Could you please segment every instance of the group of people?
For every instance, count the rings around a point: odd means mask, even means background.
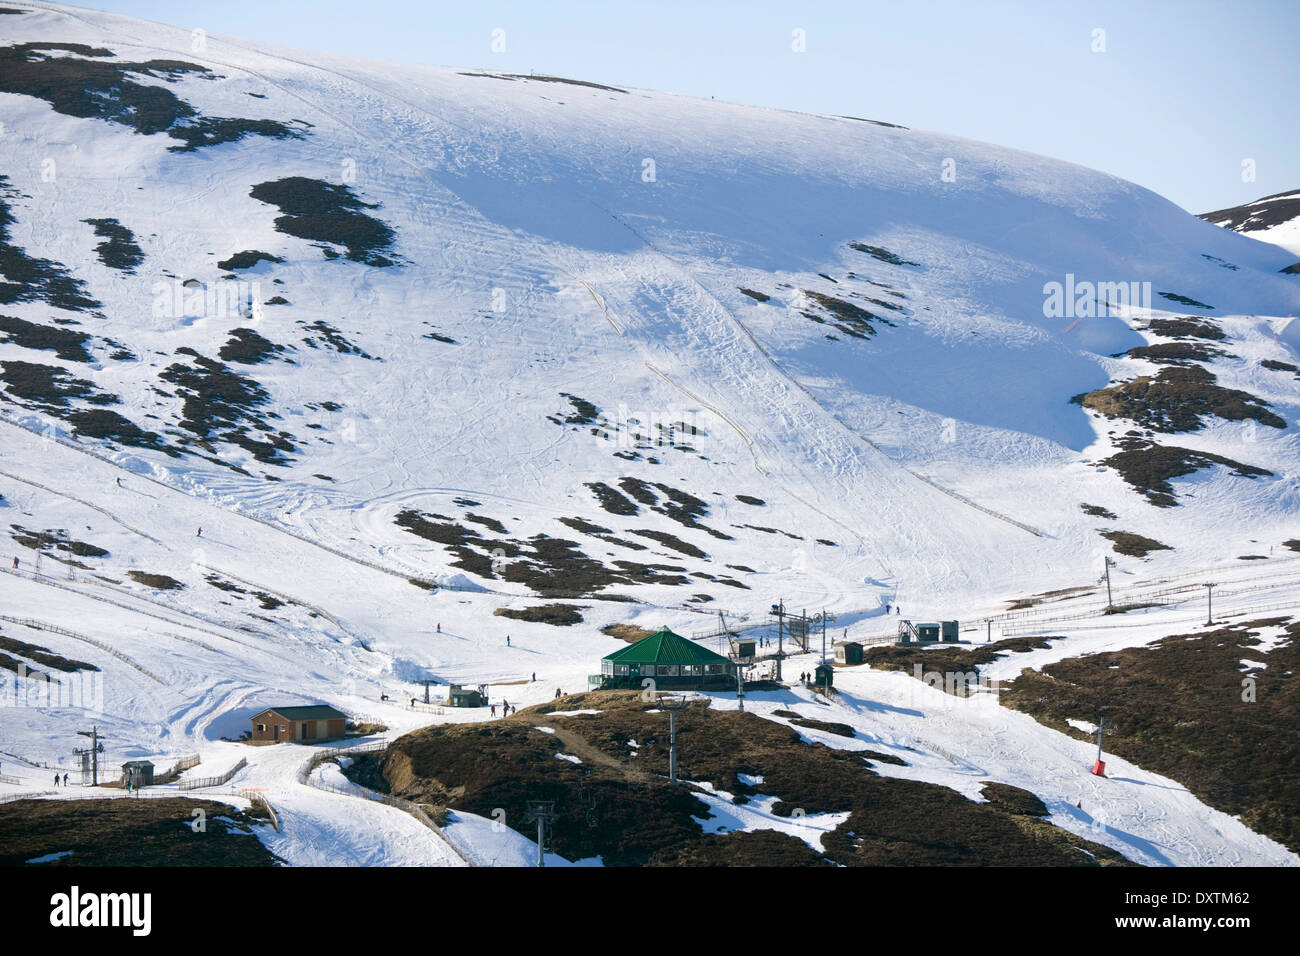
[[[60,785],[60,779],[62,779],[62,785],[66,787],[68,784],[68,773],[63,773],[61,777],[59,773],[54,774],[54,784],[56,787]]]
[[[517,712],[517,706],[511,705],[503,699],[501,706],[502,713],[501,716],[505,717]],[[494,718],[497,714],[497,705],[490,703],[490,713]]]

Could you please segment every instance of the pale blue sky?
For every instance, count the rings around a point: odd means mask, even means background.
[[[788,109],[880,119],[1043,153],[1116,174],[1161,193],[1194,213],[1300,187],[1300,58],[1300,0],[1129,0],[1125,2],[960,2],[956,0],[889,0],[885,2],[676,2],[606,2],[465,0],[455,3],[371,0],[231,0],[191,3],[180,0],[104,0],[79,5],[271,42],[425,64],[553,74]],[[492,30],[505,30],[505,53],[491,52]],[[792,30],[805,30],[806,53],[792,52]],[[1242,181],[1242,160],[1255,160],[1256,181]],[[1097,28],[1105,30],[1105,52],[1092,52]]]

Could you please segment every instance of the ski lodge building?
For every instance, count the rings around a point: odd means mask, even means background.
[[[603,658],[600,674],[589,677],[589,685],[601,689],[624,688],[641,688],[643,679],[654,679],[656,687],[664,689],[736,689],[736,663],[679,635],[667,628],[662,628],[649,636]]]

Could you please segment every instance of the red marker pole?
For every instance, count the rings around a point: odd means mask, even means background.
[[[1098,748],[1097,757],[1091,772],[1093,774],[1100,777],[1105,777],[1105,764],[1102,759],[1102,743],[1104,732],[1104,715],[1099,726],[1098,737]]]

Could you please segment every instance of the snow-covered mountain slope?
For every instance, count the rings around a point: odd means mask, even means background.
[[[20,573],[0,576],[0,635],[103,667],[105,723],[123,755],[183,754],[243,730],[251,706],[321,698],[403,730],[413,714],[377,701],[422,679],[504,683],[492,693],[538,703],[557,687],[579,687],[617,642],[597,629],[615,621],[703,630],[716,608],[757,621],[778,598],[795,608],[832,609],[854,636],[887,632],[887,603],[911,617],[979,617],[1012,597],[1097,581],[1112,531],[1144,536],[1170,549],[1117,556],[1116,576],[1175,574],[1268,550],[1299,536],[1300,327],[1284,325],[1300,304],[1289,253],[1195,218],[1153,193],[1085,168],[980,143],[846,117],[804,115],[565,80],[373,62],[270,46],[56,5],[7,2],[0,18],[0,495],[0,516]],[[40,722],[0,713],[17,756],[61,759],[83,716],[52,710]],[[563,600],[583,619],[567,628],[492,615]],[[1150,283],[1150,297],[1102,310],[1131,283]],[[1050,283],[1074,290],[1053,312]]]
[[[1267,242],[1280,246],[1296,256],[1300,256],[1300,191],[1293,190],[1265,197],[1239,206],[1201,214],[1200,218],[1219,226]]]

